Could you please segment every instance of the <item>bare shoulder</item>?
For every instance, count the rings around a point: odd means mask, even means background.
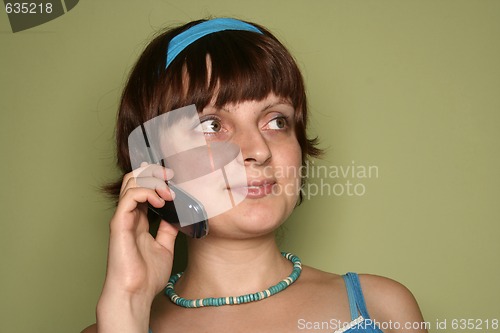
[[[95,324],[91,325],[83,330],[81,333],[96,333],[97,331],[97,326],[98,325]]]
[[[411,291],[402,284],[389,278],[376,275],[366,274],[360,274],[359,277],[367,303],[371,300],[388,305],[396,304],[392,307],[400,309],[402,305],[413,306],[417,304]]]
[[[365,300],[368,311],[373,320],[383,323],[396,323],[390,328],[383,331],[385,332],[427,332],[421,312],[417,302],[410,290],[402,284],[394,280],[381,276],[366,274],[360,274],[359,277]]]

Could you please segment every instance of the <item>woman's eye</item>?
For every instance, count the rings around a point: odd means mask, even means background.
[[[287,124],[287,121],[285,117],[279,117],[272,119],[268,124],[268,126],[270,129],[277,130],[285,128]]]
[[[205,120],[200,123],[201,129],[204,133],[216,133],[220,131],[221,131],[222,127],[221,122],[217,119],[208,119],[206,120]]]

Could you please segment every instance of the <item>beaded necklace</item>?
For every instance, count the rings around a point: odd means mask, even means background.
[[[293,263],[293,269],[290,275],[275,285],[263,291],[255,293],[238,296],[221,297],[215,298],[189,299],[185,299],[177,295],[174,290],[174,286],[178,279],[182,276],[183,272],[171,276],[165,289],[165,293],[174,304],[187,308],[192,308],[229,305],[237,305],[261,300],[267,298],[284,290],[298,279],[302,270],[302,264],[299,258],[291,253],[281,252],[281,255]]]

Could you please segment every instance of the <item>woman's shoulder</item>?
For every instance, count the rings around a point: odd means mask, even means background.
[[[382,304],[387,308],[392,308],[400,310],[402,305],[415,305],[416,301],[410,290],[405,286],[399,282],[389,278],[377,275],[369,274],[355,274],[358,276],[364,298],[369,309],[370,306],[378,308]],[[322,285],[332,288],[346,288],[343,276],[346,275],[327,272],[308,266],[304,266],[302,281],[304,284],[315,285]]]
[[[355,274],[359,279],[363,295],[364,295],[367,305],[376,303],[391,304],[411,303],[414,299],[412,293],[402,284],[392,279],[378,275],[368,274]],[[340,274],[328,272],[309,266],[304,266],[302,274],[299,280],[301,284],[311,286],[320,286],[328,288],[336,288],[346,289],[344,277],[347,274]]]
[[[371,274],[357,274],[359,278],[365,298],[372,298],[384,300],[384,304],[389,301],[398,302],[408,302],[415,299],[409,289],[404,285],[397,281],[387,277]]]
[[[378,275],[368,274],[356,274],[359,280],[367,311],[372,320],[382,323],[390,323],[398,322],[403,325],[407,323],[422,323],[423,319],[419,307],[415,298],[409,289],[401,283],[392,279]],[[346,285],[344,281],[343,274],[330,273],[310,267],[304,266],[302,284],[312,287],[316,286],[323,293],[327,294],[331,292],[344,299],[347,299],[346,289]],[[397,330],[392,330],[388,329],[383,332],[397,332]],[[415,330],[411,332],[425,332],[425,330]]]
[[[386,277],[370,274],[359,274],[358,276],[368,312],[371,318],[381,323],[390,323],[398,322],[401,327],[408,324],[416,327],[419,325],[424,326],[423,318],[417,302],[413,294],[406,286],[399,282]],[[425,329],[420,330],[416,329],[411,332],[425,332]],[[397,330],[389,330],[386,332],[397,332]]]

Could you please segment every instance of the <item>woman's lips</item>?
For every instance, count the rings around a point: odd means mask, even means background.
[[[272,193],[273,189],[277,182],[269,180],[265,181],[250,181],[245,185],[233,187],[230,189],[240,192],[246,192],[246,198],[255,199],[262,198]]]
[[[272,193],[273,187],[275,183],[266,183],[264,184],[247,186],[248,193],[247,194],[247,198],[254,199],[261,198],[267,196],[267,195]]]

